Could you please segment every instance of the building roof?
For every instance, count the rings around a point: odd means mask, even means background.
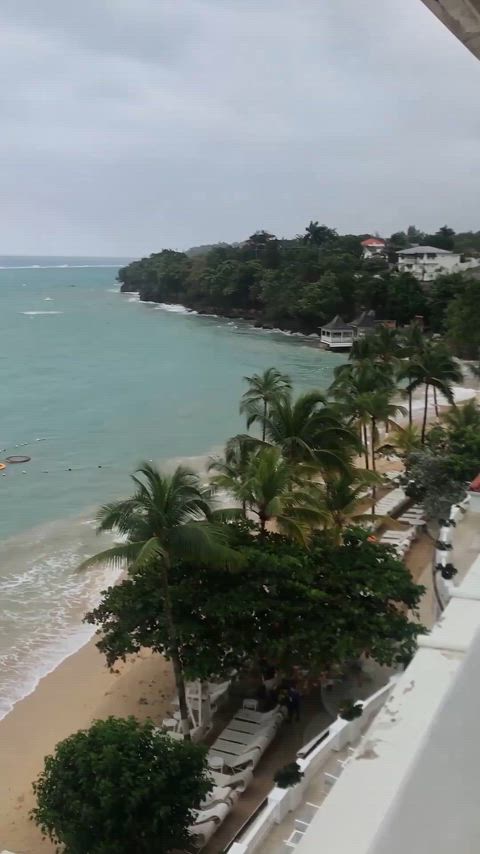
[[[374,310],[364,311],[356,318],[351,322],[351,326],[363,328],[373,328],[376,324],[376,316]]]
[[[340,329],[347,330],[351,330],[351,324],[345,323],[340,315],[337,314],[331,321],[321,326],[322,329],[338,330]]]
[[[385,246],[385,242],[383,239],[370,237],[366,239],[361,242],[361,245],[365,247],[374,246]]]
[[[436,247],[428,246],[424,246],[420,245],[399,251],[398,254],[402,256],[406,255],[409,256],[413,256],[427,254],[449,255],[458,254],[447,250]]]

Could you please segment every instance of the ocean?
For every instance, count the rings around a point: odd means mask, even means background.
[[[92,628],[82,625],[81,618],[114,576],[111,569],[80,574],[75,570],[81,560],[109,542],[95,534],[94,513],[100,503],[130,493],[129,476],[141,460],[152,460],[170,469],[180,461],[204,469],[209,454],[220,450],[226,438],[243,429],[237,406],[244,387],[243,377],[273,365],[290,374],[298,391],[330,384],[334,367],[346,358],[319,350],[314,339],[254,329],[246,322],[199,316],[181,306],[142,304],[135,295],[120,294],[115,274],[127,259],[0,257],[0,459],[19,453],[32,457],[28,463],[9,465],[0,475],[0,718],[46,674],[91,637]]]

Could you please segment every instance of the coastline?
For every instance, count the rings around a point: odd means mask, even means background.
[[[165,716],[175,691],[170,664],[160,656],[145,651],[121,664],[113,673],[109,671],[92,638],[79,650],[71,655],[49,674],[41,679],[34,691],[16,704],[0,723],[0,847],[25,854],[54,854],[54,846],[47,840],[42,839],[40,832],[28,816],[34,802],[31,784],[43,767],[44,757],[53,751],[56,744],[76,730],[87,727],[95,719],[114,715],[123,716],[134,715],[142,720],[150,717],[158,724]]]

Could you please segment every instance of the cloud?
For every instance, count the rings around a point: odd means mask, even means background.
[[[5,84],[0,95],[3,122],[0,143],[2,170],[1,251],[6,253],[141,254],[169,245],[181,248],[197,243],[240,239],[258,226],[286,235],[298,232],[311,217],[348,231],[394,231],[412,222],[429,230],[446,221],[458,229],[480,228],[476,217],[480,180],[479,116],[476,106],[480,66],[417,0],[298,0],[89,0],[73,5],[60,0],[3,0],[0,39],[0,74]]]

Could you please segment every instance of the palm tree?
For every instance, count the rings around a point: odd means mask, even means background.
[[[428,409],[429,388],[433,387],[435,392],[440,391],[450,404],[454,404],[454,397],[452,389],[452,383],[461,382],[463,378],[462,371],[443,344],[429,342],[425,347],[423,352],[410,362],[411,379],[407,389],[411,393],[416,389],[423,385],[425,389],[424,398],[424,410],[421,437],[423,445],[425,440]],[[438,416],[438,406],[436,402],[436,411]]]
[[[364,395],[364,402],[365,408],[369,415],[370,420],[371,457],[372,467],[372,471],[376,473],[376,448],[379,437],[378,424],[382,422],[387,423],[394,418],[398,414],[406,414],[405,408],[397,404],[391,402],[392,392],[387,390],[378,389]]]
[[[392,394],[394,390],[393,377],[390,365],[367,360],[356,363],[348,363],[335,369],[335,378],[330,388],[330,393],[340,404],[349,424],[355,424],[360,434],[365,458],[367,471],[370,467],[368,429],[371,423],[370,406],[370,397],[372,389],[382,390],[386,393]]]
[[[262,426],[262,441],[265,442],[265,420],[267,416],[269,407],[274,401],[285,396],[291,388],[291,381],[289,376],[272,367],[265,370],[263,374],[255,374],[250,377],[243,377],[249,387],[242,397],[240,405],[240,413],[247,415],[247,430],[254,422],[260,422]]]
[[[197,475],[187,468],[178,467],[172,475],[164,475],[149,463],[143,463],[132,478],[136,489],[132,497],[102,506],[97,516],[99,532],[114,531],[121,535],[125,541],[97,554],[83,562],[81,569],[102,563],[126,564],[130,573],[134,574],[147,565],[154,565],[158,570],[159,583],[162,589],[164,614],[169,644],[168,652],[172,660],[179,702],[182,731],[185,739],[190,739],[190,722],[186,700],[185,685],[176,627],[174,621],[169,582],[169,570],[175,560],[194,560],[224,564],[235,559],[235,553],[228,548],[225,529],[210,522],[211,508],[211,489],[202,486]]]
[[[425,347],[426,341],[422,327],[417,323],[413,323],[405,331],[402,338],[402,360],[399,365],[397,375],[399,380],[407,380],[408,411],[409,417],[409,426],[413,421],[412,390],[410,389],[411,375],[410,363],[422,354]]]
[[[397,329],[381,325],[376,330],[372,337],[372,346],[374,349],[376,357],[379,361],[388,364],[396,364],[401,353],[402,349]]]
[[[274,400],[264,421],[264,434],[268,442],[279,447],[285,459],[292,463],[308,463],[324,471],[348,469],[348,463],[354,449],[358,448],[358,441],[353,431],[346,427],[333,406],[327,404],[325,397],[319,392],[313,391],[302,394],[295,401],[290,393]]]
[[[332,531],[335,544],[341,545],[343,531],[350,523],[359,524],[371,520],[371,513],[366,512],[371,503],[366,496],[366,488],[370,487],[375,483],[380,483],[381,479],[372,473],[356,471],[351,474],[342,474],[327,478],[324,499],[324,507],[326,514],[323,527]]]
[[[248,494],[246,490],[246,485],[249,469],[249,462],[252,454],[255,449],[255,443],[248,437],[239,435],[229,439],[225,446],[224,457],[216,457],[211,459],[208,468],[209,472],[213,472],[211,479],[212,484],[218,489],[226,490],[241,503],[243,517],[246,518],[247,500]]]
[[[410,424],[404,427],[398,424],[394,423],[394,429],[386,438],[385,443],[377,451],[387,452],[392,449],[401,457],[405,458],[409,457],[412,452],[421,448],[421,438],[420,431],[416,425]]]
[[[266,534],[267,524],[273,521],[281,533],[306,545],[310,531],[320,525],[324,518],[320,497],[320,486],[308,479],[309,472],[284,459],[278,447],[258,447],[255,454],[250,457],[246,482],[247,503],[250,510],[258,517],[261,537]]]
[[[472,428],[480,431],[480,412],[475,399],[471,399],[461,406],[454,406],[446,413],[442,417],[442,419],[450,430],[457,431]]]

